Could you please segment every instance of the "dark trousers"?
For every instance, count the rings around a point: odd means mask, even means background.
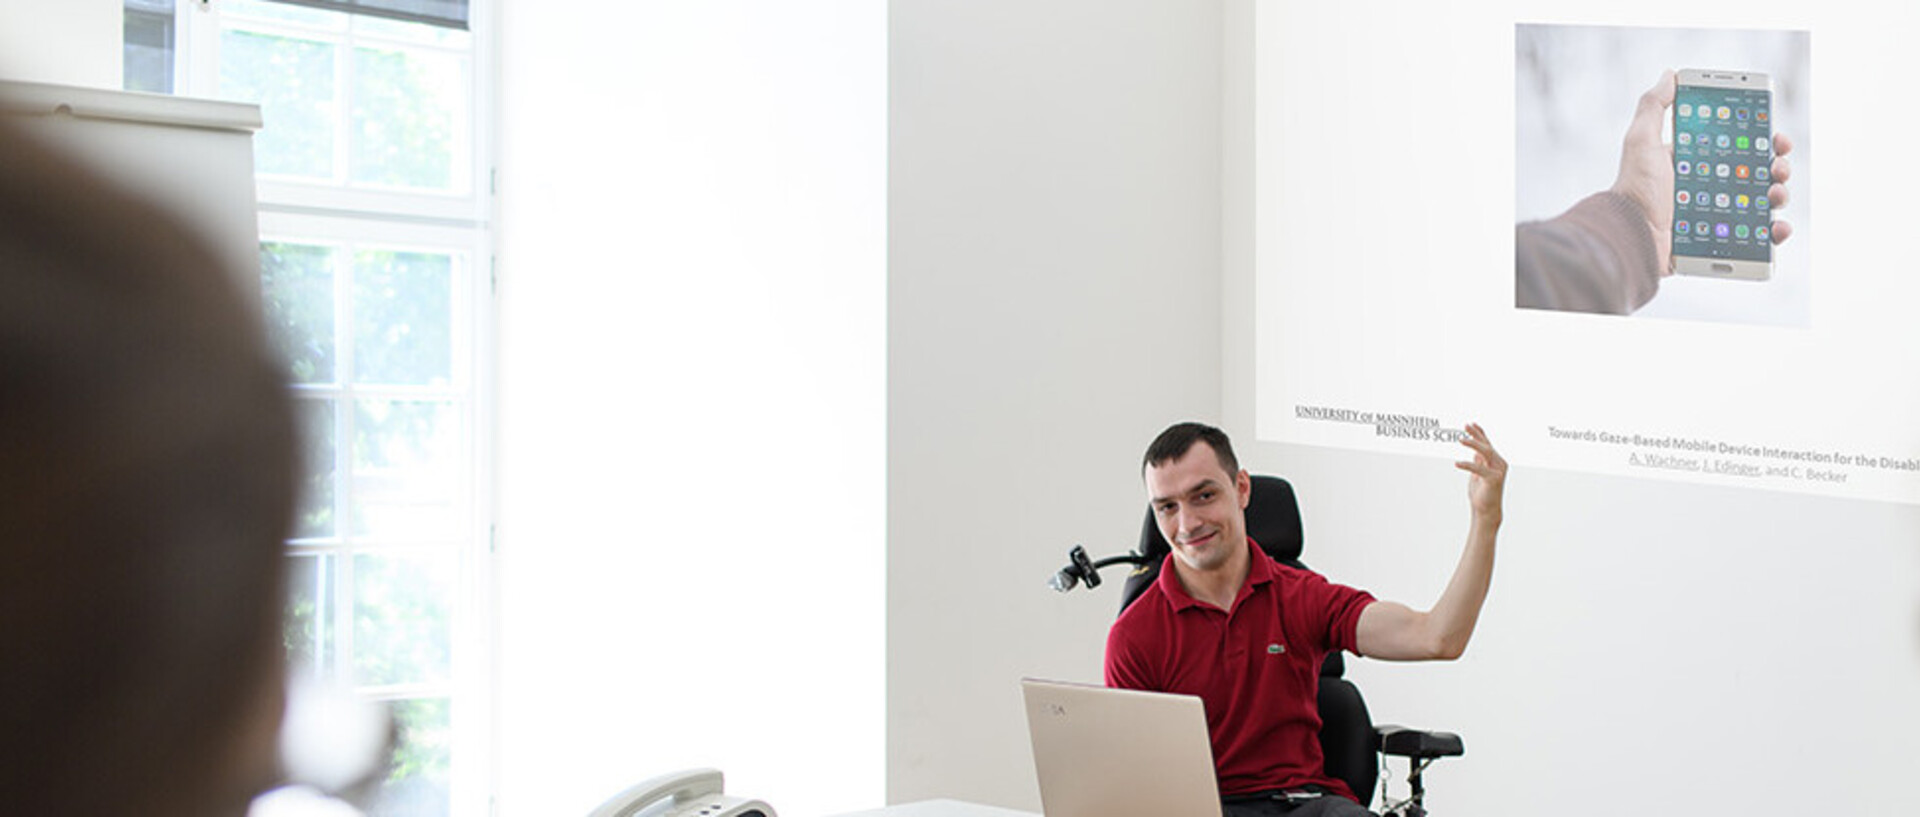
[[[1223,817],[1375,817],[1372,813],[1354,801],[1337,795],[1327,794],[1320,797],[1306,800],[1289,800],[1283,795],[1268,797],[1243,796],[1222,800]]]

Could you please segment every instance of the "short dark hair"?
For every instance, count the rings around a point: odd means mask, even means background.
[[[1183,456],[1197,443],[1204,442],[1213,450],[1220,465],[1230,476],[1237,475],[1240,470],[1228,436],[1219,428],[1196,422],[1183,422],[1171,426],[1159,434],[1148,447],[1142,461],[1142,473],[1149,467],[1161,465],[1178,459]]]
[[[247,739],[277,725],[285,654],[281,632],[289,535],[298,475],[294,405],[260,324],[258,302],[200,235],[166,211],[0,123],[0,278],[0,562],[0,797],[9,812],[28,814],[133,812],[155,815],[200,815],[244,809],[253,765],[264,775],[270,758],[236,757],[257,747]]]

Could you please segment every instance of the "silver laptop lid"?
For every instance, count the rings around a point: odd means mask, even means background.
[[[1026,679],[1022,681],[1036,772],[1046,817],[1219,817],[1221,810],[1202,701],[1194,696],[1114,689],[1093,685]]]

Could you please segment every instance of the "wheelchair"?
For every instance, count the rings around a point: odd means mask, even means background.
[[[1317,700],[1323,724],[1320,738],[1328,774],[1342,781],[1371,809],[1376,782],[1380,783],[1381,817],[1425,817],[1423,771],[1436,759],[1464,754],[1463,742],[1457,734],[1417,730],[1394,725],[1375,725],[1356,686],[1344,678],[1345,656],[1337,651],[1328,654],[1320,672]],[[1101,584],[1100,570],[1120,563],[1135,566],[1123,585],[1120,607],[1122,611],[1157,579],[1170,548],[1149,508],[1135,551],[1094,561],[1079,544],[1069,551],[1069,563],[1054,574],[1049,585],[1061,593],[1082,585],[1091,589]],[[1303,530],[1297,500],[1291,485],[1281,477],[1252,476],[1252,494],[1245,512],[1247,534],[1278,562],[1300,569],[1309,569],[1298,560],[1303,546]],[[1379,777],[1390,756],[1406,759],[1410,796],[1397,801],[1389,800],[1386,784]]]

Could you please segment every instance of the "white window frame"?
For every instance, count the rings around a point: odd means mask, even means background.
[[[347,179],[349,143],[342,139],[334,142],[336,177],[331,183],[265,177],[257,183],[261,209],[294,212],[366,214],[409,218],[454,226],[487,225],[491,211],[491,120],[489,105],[493,96],[490,43],[485,25],[487,0],[475,0],[472,6],[470,67],[473,83],[467,112],[473,139],[468,151],[467,192],[440,193],[407,189],[387,189]],[[218,87],[220,32],[218,13],[221,0],[182,0],[175,12],[181,35],[176,38],[176,88],[190,89],[193,96]],[[347,79],[352,46],[363,41],[423,52],[458,53],[455,49],[420,43],[389,40],[371,34],[349,35],[347,31],[319,32],[295,24],[248,21],[248,28],[322,41],[342,49],[334,67],[342,114],[352,110],[352,85]]]
[[[335,142],[339,184],[266,179],[256,180],[261,240],[458,253],[468,262],[457,274],[452,316],[456,335],[454,375],[448,387],[358,387],[350,381],[351,360],[341,360],[333,385],[295,385],[296,396],[339,396],[335,430],[351,429],[353,397],[452,395],[464,404],[466,528],[454,603],[451,681],[445,684],[361,688],[361,693],[376,700],[451,696],[454,750],[450,784],[451,814],[489,814],[494,797],[493,700],[493,483],[492,460],[495,276],[491,226],[494,86],[491,0],[472,0],[471,9],[470,94],[467,109],[471,139],[466,192],[448,194],[380,189],[346,182],[346,140]],[[180,0],[175,10],[175,91],[184,96],[218,96],[221,0]],[[343,529],[328,540],[295,540],[288,544],[288,557],[325,554],[344,560],[371,549],[351,543]],[[335,503],[348,503],[352,436],[336,436]],[[336,277],[336,338],[350,328],[350,299]],[[336,615],[337,638],[351,640],[352,595],[343,595]],[[342,46],[335,70],[343,76],[353,46],[341,32],[330,41]],[[340,116],[350,116],[352,85],[341,81]],[[314,36],[310,29],[249,23],[248,27]],[[341,678],[351,673],[349,653],[338,653]],[[447,50],[423,43],[396,43],[412,50]]]

